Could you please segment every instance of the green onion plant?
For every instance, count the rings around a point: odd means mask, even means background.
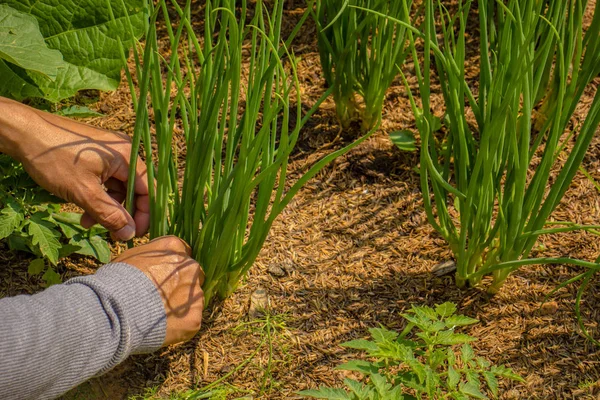
[[[282,33],[284,0],[249,2],[245,0],[207,0],[205,4],[203,34],[198,38],[191,23],[191,0],[182,6],[175,1],[160,0],[157,5],[149,4],[150,16],[143,52],[135,51],[136,72],[128,76],[136,110],[136,118],[132,158],[138,157],[138,147],[143,149],[149,173],[151,213],[150,238],[171,234],[186,240],[193,248],[193,256],[203,268],[206,278],[203,287],[207,303],[216,295],[223,298],[230,294],[255,261],[275,219],[306,182],[328,163],[366,139],[367,135],[350,145],[323,158],[296,182],[290,183],[287,178],[288,161],[303,125],[325,98],[321,99],[306,116],[302,116],[301,92],[296,74],[296,61],[288,48],[300,25],[284,40]],[[134,206],[132,185],[135,172],[132,168],[127,206],[131,210]],[[177,17],[176,25],[170,18],[170,14]],[[165,30],[159,30],[156,25],[165,25]]]
[[[409,30],[420,98],[420,105],[406,84],[422,141],[420,174],[425,207],[430,222],[449,243],[457,261],[456,279],[459,286],[477,285],[486,274],[494,276],[488,292],[496,294],[511,272],[523,265],[566,262],[598,270],[596,263],[564,258],[529,259],[531,251],[540,235],[588,228],[570,224],[548,227],[549,218],[562,199],[579,167],[600,122],[600,91],[596,96],[583,123],[575,134],[566,135],[574,111],[589,83],[600,71],[600,6],[596,5],[592,26],[584,33],[583,18],[586,0],[546,1],[528,1],[458,0],[458,12],[451,13],[440,0],[426,0],[423,28]],[[479,21],[479,81],[476,91],[465,73],[468,31],[467,21],[475,12],[476,3]],[[435,136],[436,119],[431,109],[431,84],[436,71],[446,107],[446,138]],[[533,124],[538,107],[543,107],[544,117],[542,124]],[[424,55],[416,51],[419,42],[424,46]],[[575,144],[566,146],[572,137]]]
[[[413,1],[365,0],[318,0],[316,4],[314,17],[318,28],[318,43],[322,67],[328,86],[332,88],[338,117],[343,128],[347,128],[355,118],[361,119],[363,131],[368,131],[376,125],[381,116],[386,93],[398,73],[398,67],[403,65],[408,49],[406,37],[406,27],[387,18],[358,8],[363,7],[405,22],[409,22],[409,11]]]

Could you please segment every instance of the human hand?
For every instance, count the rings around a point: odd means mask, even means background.
[[[164,345],[174,344],[191,339],[200,329],[204,304],[204,296],[201,286],[204,281],[204,274],[199,264],[190,257],[191,253],[190,247],[182,240],[172,236],[168,236],[156,239],[145,245],[128,250],[114,260],[112,262],[123,262],[138,268],[148,276],[156,286],[162,298],[167,318],[167,330]]]
[[[81,221],[82,226],[88,228],[98,222],[109,230],[116,239],[129,240],[136,235],[141,236],[148,230],[150,218],[149,213],[149,202],[146,169],[142,161],[138,159],[135,186],[136,201],[134,216],[130,215],[122,205],[126,197],[131,144],[127,135],[97,128],[34,109],[15,102],[0,98],[0,107],[4,115],[0,117],[0,149],[22,162],[25,169],[40,186],[64,200],[75,203],[85,211]]]

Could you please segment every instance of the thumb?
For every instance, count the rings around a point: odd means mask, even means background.
[[[88,188],[87,192],[83,194],[77,203],[82,207],[89,216],[108,230],[118,239],[123,241],[127,241],[133,238],[136,232],[134,220],[121,204],[114,199],[99,185],[95,185],[91,188]]]

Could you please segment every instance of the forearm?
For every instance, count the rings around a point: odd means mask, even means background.
[[[35,125],[39,120],[39,116],[34,108],[29,107],[17,102],[0,96],[0,153],[7,154],[19,160],[28,140],[25,133],[35,131]]]
[[[166,321],[164,306],[155,286],[140,270],[124,264],[111,264],[100,269],[96,275],[72,279],[64,284],[51,287],[42,293],[31,296],[20,296],[0,300],[0,398],[39,399],[53,398],[94,376],[108,371],[133,353],[153,351],[160,347],[165,339]]]

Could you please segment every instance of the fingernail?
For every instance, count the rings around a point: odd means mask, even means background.
[[[117,236],[120,240],[127,241],[133,239],[135,235],[135,227],[128,225],[117,232],[116,232],[115,236]]]

